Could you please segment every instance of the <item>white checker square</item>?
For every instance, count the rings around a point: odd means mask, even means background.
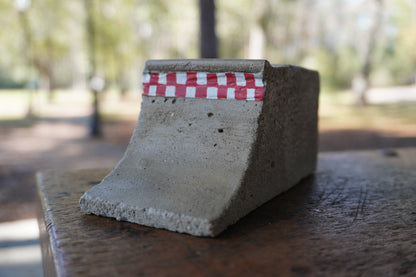
[[[143,73],[142,78],[142,83],[149,83],[150,81],[150,77],[151,77],[149,73]]]
[[[187,78],[187,73],[185,72],[177,72],[176,75],[176,80],[177,84],[186,84]]]
[[[174,86],[167,86],[166,89],[165,96],[168,97],[175,97],[176,87]]]
[[[255,89],[247,89],[247,100],[255,100]]]
[[[227,91],[227,99],[235,99],[235,88],[228,88]]]
[[[152,96],[156,96],[156,92],[157,86],[153,85],[155,86],[149,86],[149,94],[147,95]]]
[[[196,90],[196,88],[194,87],[186,87],[186,97],[193,98],[195,98]]]
[[[217,81],[218,85],[227,85],[227,78],[225,74],[226,73],[217,73]]]
[[[245,73],[235,73],[236,78],[236,82],[237,86],[246,86],[246,80],[244,74]]]
[[[207,99],[218,99],[218,88],[216,87],[208,87],[207,90]]]
[[[158,83],[161,84],[167,84],[167,73],[159,73],[159,78]]]
[[[200,85],[206,85],[207,83],[207,73],[203,72],[197,72],[197,84]]]
[[[263,82],[262,77],[256,77],[255,80],[255,86],[258,87],[263,87]]]

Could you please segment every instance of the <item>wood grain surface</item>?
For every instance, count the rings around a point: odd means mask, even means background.
[[[81,213],[78,201],[83,193],[102,179],[110,170],[49,171],[39,174],[38,186],[41,203],[41,241],[46,276],[297,276],[416,276],[416,148],[404,148],[396,152],[387,151],[330,153],[320,154],[318,168],[316,174],[304,180],[293,188],[270,201],[245,217],[216,238],[200,238]]]

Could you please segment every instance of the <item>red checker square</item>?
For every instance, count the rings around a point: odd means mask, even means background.
[[[150,85],[157,85],[159,80],[159,73],[151,73],[149,84]]]
[[[220,99],[226,99],[227,97],[227,87],[225,86],[219,86],[218,89],[217,95],[218,94],[217,98]]]
[[[244,73],[244,74],[246,81],[246,87],[249,88],[253,88],[255,87],[255,83],[254,74],[248,73]]]
[[[206,98],[207,96],[207,86],[198,86],[196,87],[195,98]]]
[[[164,97],[166,93],[166,85],[160,84],[158,84],[156,90],[156,96],[162,96]]]
[[[235,89],[235,99],[238,100],[246,100],[247,98],[247,88],[243,87],[239,87]]]
[[[227,87],[232,87],[232,88],[236,87],[236,78],[234,73],[226,73],[227,81]]]
[[[207,85],[211,87],[216,86],[214,87],[218,86],[217,75],[218,74],[212,73],[207,73]]]
[[[260,101],[263,100],[265,91],[263,87],[257,87],[255,90],[255,99],[256,101]]]
[[[197,73],[195,72],[187,72],[187,78],[186,85],[189,86],[197,86]]]
[[[147,84],[143,86],[143,95],[147,96],[149,93],[149,84],[148,86]]]
[[[176,97],[186,97],[186,87],[188,86],[184,85],[178,84],[176,86]]]
[[[167,81],[167,85],[170,86],[175,86],[176,84],[176,72],[171,72],[169,73],[168,73],[166,77]]]

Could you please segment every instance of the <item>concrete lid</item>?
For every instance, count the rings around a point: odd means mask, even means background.
[[[154,71],[163,72],[188,71],[215,72],[239,72],[254,73],[263,72],[265,67],[271,64],[266,60],[258,60],[236,59],[179,59],[181,60],[173,59],[168,60],[149,60],[146,62],[144,72]]]

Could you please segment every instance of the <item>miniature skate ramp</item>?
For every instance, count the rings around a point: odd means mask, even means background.
[[[252,210],[289,188],[314,171],[317,157],[317,116],[319,85],[318,73],[298,67],[283,65],[273,66],[264,60],[162,60],[147,62],[143,75],[143,98],[139,120],[125,154],[114,170],[99,184],[84,194],[80,200],[81,209],[86,213],[94,214],[199,236],[215,236]]]

